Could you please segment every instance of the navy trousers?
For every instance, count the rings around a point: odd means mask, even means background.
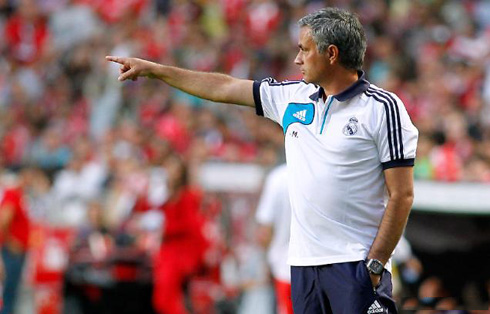
[[[291,266],[291,283],[293,308],[295,314],[375,314],[379,313],[388,314],[397,314],[397,310],[392,297],[392,289],[391,274],[385,270],[382,275],[380,284],[374,289],[367,269],[363,261],[340,263],[317,266]]]

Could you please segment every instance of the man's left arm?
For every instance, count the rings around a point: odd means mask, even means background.
[[[368,255],[368,259],[376,259],[385,264],[386,264],[400,239],[406,225],[413,201],[414,196],[413,191],[413,167],[397,167],[393,168],[389,168],[384,171],[385,180],[389,196],[389,200],[383,217],[380,224],[379,228]],[[371,274],[371,278],[375,287],[378,283],[381,277]]]

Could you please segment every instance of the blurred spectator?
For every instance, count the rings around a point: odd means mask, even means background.
[[[99,162],[91,158],[87,151],[82,151],[84,148],[79,148],[72,157],[67,168],[59,172],[54,179],[53,186],[53,196],[62,208],[61,216],[65,218],[63,220],[65,225],[77,227],[84,223],[87,218],[87,207],[89,202],[99,197],[101,188],[107,176],[105,167]],[[80,147],[80,143],[76,148]]]
[[[242,247],[237,247],[238,260],[239,266],[238,270],[240,278],[240,283],[242,290],[241,298],[238,310],[238,314],[272,313],[274,308],[274,301],[273,290],[269,282],[269,271],[266,260],[265,250],[256,241],[250,241]]]
[[[53,43],[56,49],[60,51],[65,51],[76,45],[81,45],[84,41],[89,39],[95,35],[99,26],[99,22],[94,12],[93,12],[88,5],[78,4],[74,1],[68,1],[50,16],[50,28],[52,32],[53,39]],[[79,26],[83,24],[83,28]]]
[[[167,175],[167,180],[169,195],[167,202],[162,207],[164,217],[163,238],[161,248],[156,258],[154,269],[154,285],[153,300],[156,311],[162,314],[177,314],[190,312],[185,308],[183,285],[189,280],[190,276],[194,275],[203,267],[204,255],[207,246],[207,242],[203,235],[203,218],[200,213],[201,199],[201,194],[187,184],[187,173],[185,163],[177,156],[171,155],[163,162]]]
[[[37,224],[43,224],[47,222],[54,225],[58,224],[58,213],[54,198],[51,192],[52,184],[45,172],[38,169],[35,169],[32,174],[30,185],[27,195],[28,215],[32,223]]]
[[[266,44],[278,25],[280,20],[280,12],[278,4],[274,1],[268,0],[252,0],[246,11],[246,24],[247,34],[250,39],[250,43],[256,48],[261,48]]]
[[[108,232],[104,219],[103,214],[102,204],[95,199],[88,204],[87,213],[87,218],[85,222],[81,224],[74,245],[79,249],[83,247],[88,248],[92,257],[96,261],[101,261],[106,258],[110,252],[112,245],[112,239]]]
[[[28,64],[38,60],[43,54],[49,39],[49,31],[45,17],[42,16],[36,1],[30,0],[21,0],[16,7],[16,10],[8,20],[5,26],[5,30],[4,37],[7,43],[8,51],[13,58],[19,63]]]
[[[35,170],[29,168],[25,168],[20,170],[18,177],[14,185],[6,188],[3,192],[2,200],[0,204],[0,236],[2,247],[2,259],[4,271],[3,278],[4,276],[3,306],[1,313],[9,314],[13,312],[15,303],[27,252],[29,248],[30,221],[26,206],[26,194],[30,187]]]
[[[31,137],[28,126],[25,125],[25,124],[12,122],[4,124],[4,135],[3,139],[1,143],[1,151],[2,151],[5,164],[13,168],[17,168],[21,166],[27,154],[27,151],[29,148]]]
[[[115,175],[111,180],[107,191],[105,209],[105,215],[108,226],[111,230],[118,230],[129,217],[131,213],[133,207],[135,203],[135,196],[126,189],[125,189],[123,180],[124,180],[121,176]]]
[[[466,166],[465,171],[463,174],[463,180],[470,182],[490,183],[490,166],[489,162],[480,156],[479,155],[475,155],[468,160],[468,164]]]
[[[413,254],[411,246],[405,236],[402,236],[396,248],[393,256],[394,266],[393,276],[394,280],[393,294],[398,300],[403,297],[405,298],[416,297],[418,285],[419,285],[423,270],[423,267],[419,259]],[[414,300],[416,304],[419,301]]]
[[[48,173],[53,174],[62,169],[68,162],[70,160],[71,154],[70,148],[62,142],[61,133],[61,129],[53,127],[45,129],[40,138],[35,142],[33,144],[30,151],[30,161]]]
[[[287,262],[290,232],[291,212],[287,182],[287,169],[285,163],[273,169],[265,182],[261,198],[259,202],[256,214],[256,220],[260,225],[259,234],[263,237],[262,241],[265,247],[269,247],[268,252],[268,260],[274,282],[278,314],[293,314],[291,295],[291,287],[290,268]]]
[[[429,137],[425,135],[419,137],[418,145],[417,147],[416,162],[414,168],[414,175],[415,179],[430,180],[434,180],[434,166],[430,158],[430,153],[434,145],[433,141]]]

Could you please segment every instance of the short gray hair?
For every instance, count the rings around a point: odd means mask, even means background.
[[[324,53],[329,45],[335,45],[339,50],[339,54],[340,64],[348,69],[361,70],[367,45],[364,30],[357,16],[347,11],[336,8],[325,8],[310,14],[300,19],[298,23],[300,27],[309,27],[311,30],[312,37],[317,46],[318,52]]]

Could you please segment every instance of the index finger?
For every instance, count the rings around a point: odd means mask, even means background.
[[[115,62],[120,64],[124,64],[126,58],[119,57],[113,56],[107,56],[105,57],[107,61],[110,61]]]

